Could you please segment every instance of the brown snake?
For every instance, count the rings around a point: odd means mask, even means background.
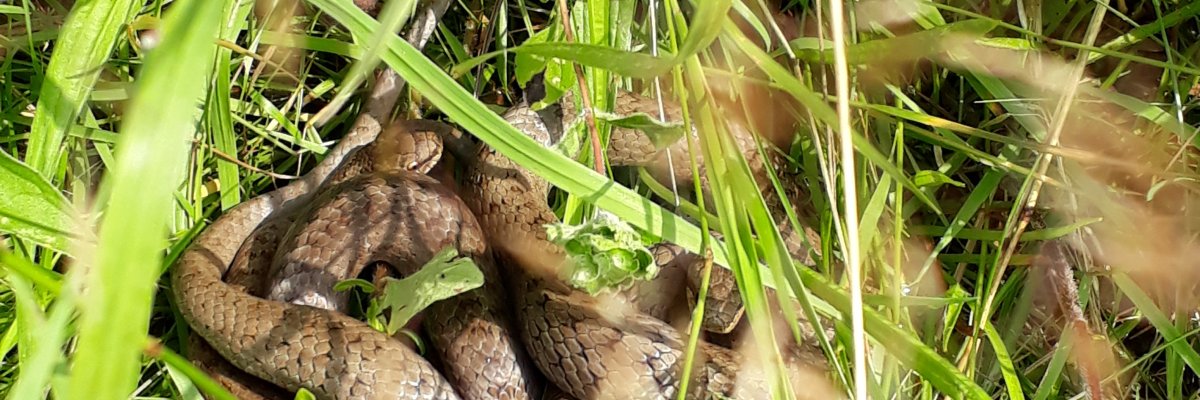
[[[173,269],[172,286],[178,306],[190,326],[234,366],[292,392],[304,387],[322,398],[535,398],[539,390],[538,373],[527,367],[529,356],[550,382],[579,399],[616,398],[673,398],[679,389],[686,337],[663,321],[637,311],[611,315],[599,301],[570,290],[553,277],[563,261],[561,249],[547,241],[542,225],[558,221],[545,202],[550,185],[482,144],[467,164],[462,198],[425,175],[441,147],[422,149],[407,131],[436,131],[424,122],[410,120],[384,132],[378,140],[353,131],[310,174],[288,186],[250,200],[227,212],[196,239]],[[462,254],[472,256],[488,278],[485,287],[434,305],[425,318],[426,328],[447,368],[446,379],[430,363],[396,340],[338,312],[346,300],[329,289],[334,282],[352,277],[367,263],[381,260],[400,270],[421,265],[443,245],[456,244]],[[761,398],[770,394],[762,373],[747,373],[741,354],[701,341],[688,398]],[[651,165],[661,152],[646,148],[647,139],[632,131],[616,130],[608,151],[614,165]],[[548,134],[534,112],[518,106],[505,115],[509,122],[548,145]],[[272,282],[264,287],[238,287],[225,271],[244,262],[239,270],[255,276],[269,267]],[[509,322],[497,266],[502,266],[518,322]],[[715,285],[734,285],[727,270],[714,268]],[[624,95],[618,106],[645,107],[645,99]],[[763,190],[769,204],[778,208],[773,188]],[[753,152],[752,167],[761,170],[763,161]],[[244,246],[247,239],[267,246]],[[655,252],[672,251],[671,246],[659,246]],[[725,286],[725,295],[738,294]],[[265,292],[268,300],[253,296]]]

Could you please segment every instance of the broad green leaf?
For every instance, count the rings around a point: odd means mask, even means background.
[[[294,400],[317,400],[314,394],[306,389],[301,388],[295,395]]]
[[[379,300],[378,311],[390,310],[386,333],[393,335],[403,327],[416,315],[434,303],[483,286],[485,276],[471,258],[461,257],[453,246],[444,249],[438,253],[418,271],[402,279],[384,278],[384,292]]]
[[[597,110],[594,114],[597,120],[603,120],[617,127],[640,130],[646,134],[656,148],[661,149],[676,143],[684,137],[684,128],[682,123],[676,122],[663,123],[655,117],[640,112],[628,115],[618,115]]]
[[[79,230],[75,228],[76,221],[71,203],[40,174],[0,149],[0,191],[5,199],[0,202],[0,231],[11,234],[18,238],[25,239],[63,253],[71,253],[70,242]],[[85,234],[82,239],[91,240],[90,236]]]
[[[659,267],[641,239],[641,235],[626,223],[607,212],[601,212],[581,225],[570,225],[563,223],[553,224],[545,227],[550,241],[562,246],[571,260],[572,269],[566,272],[566,281],[575,287],[593,295],[609,290],[619,290],[638,280],[648,280],[657,275]]]
[[[515,76],[521,88],[535,76],[539,72],[543,70],[547,67],[548,62],[547,58],[532,52],[516,52],[515,57]],[[560,25],[556,23],[552,23],[545,29],[543,29],[532,35],[522,43],[525,45],[529,45],[537,43],[547,43],[552,36],[557,32]],[[456,75],[471,69],[471,67],[479,65],[476,63],[471,66],[465,66],[465,64],[461,64],[452,68],[452,75]],[[476,60],[469,60],[466,62],[473,62]]]

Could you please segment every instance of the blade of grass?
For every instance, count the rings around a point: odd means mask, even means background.
[[[16,400],[25,399],[44,398],[52,377],[63,361],[64,356],[61,350],[67,338],[68,327],[76,308],[75,296],[70,293],[63,293],[52,307],[47,317],[39,308],[32,286],[23,278],[10,274],[6,279],[17,298],[18,312],[23,325],[29,330],[28,334],[37,339],[22,341],[32,347],[29,358],[21,360],[21,373],[8,395],[7,399]],[[57,397],[71,398],[60,393]]]
[[[984,331],[988,339],[991,343],[996,353],[995,355],[999,363],[1009,398],[1015,400],[1024,400],[1023,391],[1012,360],[1000,334],[989,321],[984,321]]]
[[[376,31],[372,36],[359,38],[375,45],[369,45],[360,60],[352,65],[346,76],[339,92],[331,102],[313,117],[315,124],[319,126],[325,124],[332,115],[339,112],[344,104],[357,89],[376,68],[379,62],[379,54],[385,47],[378,45],[384,37],[398,31],[416,10],[417,2],[413,0],[393,0],[385,2],[379,16],[380,22],[385,28]]]
[[[839,151],[838,156],[840,161],[843,205],[841,214],[845,228],[844,258],[850,284],[852,354],[854,370],[854,396],[860,400],[867,400],[867,343],[863,325],[862,281],[862,254],[858,229],[859,215],[856,166],[855,161],[855,148],[852,138],[859,135],[852,131],[850,120],[850,75],[847,59],[846,18],[843,1],[830,2],[834,61],[835,89],[837,100],[837,131],[839,140]]]
[[[638,78],[650,78],[664,74],[684,60],[709,46],[721,31],[722,22],[731,6],[730,0],[702,2],[693,17],[692,24],[698,30],[688,35],[676,54],[667,57],[624,51],[607,46],[590,43],[528,43],[512,48],[488,53],[463,61],[451,70],[451,75],[458,76],[489,59],[509,52],[537,54],[541,56],[565,59],[590,67],[600,68],[624,76]]]
[[[145,352],[148,356],[161,360],[168,371],[184,399],[194,399],[199,400],[205,398],[200,395],[200,390],[214,400],[236,400],[235,396],[230,393],[219,383],[210,377],[205,372],[189,362],[185,358],[164,346],[156,338],[146,338],[145,343]]]
[[[925,236],[951,236],[962,239],[990,241],[1000,241],[1004,235],[1004,231],[972,228],[963,228],[961,223],[957,223],[949,227],[920,225],[912,227],[914,234]],[[1076,232],[1077,230],[1102,221],[1102,218],[1096,217],[1095,218],[1081,219],[1067,225],[1037,230],[1028,231],[1017,240],[1024,242],[1042,241],[1054,239],[1066,236]],[[960,213],[964,224],[968,214]],[[983,193],[982,197],[986,199],[988,193]]]
[[[136,94],[129,108],[117,147],[117,160],[103,182],[111,195],[100,232],[95,256],[85,261],[91,267],[72,269],[77,273],[86,271],[86,288],[80,303],[87,305],[80,315],[79,338],[70,376],[70,391],[98,399],[122,399],[130,396],[139,375],[140,357],[149,322],[154,290],[167,241],[165,231],[173,203],[172,194],[183,179],[183,162],[186,158],[188,140],[196,135],[197,102],[206,97],[205,88],[213,67],[212,56],[225,2],[197,0],[181,0],[174,3],[162,26],[162,42],[148,57],[138,83]]]
[[[101,67],[109,56],[124,26],[130,19],[133,12],[141,3],[130,0],[86,1],[75,4],[55,43],[55,56],[51,58],[39,95],[25,161],[36,171],[56,183],[61,177],[63,172],[59,169],[63,159],[65,138],[76,117],[87,101],[87,96],[97,80]]]
[[[1135,28],[1126,32],[1122,35],[1111,40],[1098,47],[1101,49],[1113,51],[1118,50],[1138,42],[1164,30],[1177,25],[1186,20],[1200,14],[1200,3],[1193,2],[1180,8],[1169,14],[1157,19],[1152,22]],[[1098,52],[1089,55],[1087,59],[1089,63],[1097,60],[1105,56],[1105,54]]]
[[[1111,275],[1113,280],[1121,291],[1154,326],[1167,342],[1172,342],[1171,346],[1187,366],[1196,374],[1200,374],[1200,356],[1187,340],[1183,340],[1183,335],[1170,318],[1142,291],[1140,287],[1125,274],[1117,272]]]
[[[1071,335],[1064,335],[1065,340],[1058,343],[1052,356],[1049,364],[1033,396],[1035,400],[1047,400],[1053,395],[1057,394],[1058,387],[1058,383],[1062,376],[1070,353],[1070,347],[1074,337]]]
[[[760,354],[766,357],[766,365],[775,367],[766,370],[774,397],[780,399],[793,397],[790,382],[783,378],[781,357],[776,347],[771,315],[767,309],[767,299],[758,265],[759,254],[754,243],[759,242],[763,249],[762,254],[773,272],[783,268],[794,269],[779,232],[768,212],[748,165],[724,126],[718,124],[716,105],[705,102],[701,104],[694,115],[700,135],[700,145],[706,161],[709,181],[721,227],[725,235],[725,245],[740,248],[728,265],[734,273],[735,280],[742,295],[746,312]],[[689,97],[708,98],[705,79],[697,56],[685,61],[685,72],[688,78]],[[788,321],[795,321],[795,311],[789,306],[783,306]],[[749,231],[752,226],[759,234],[757,238]]]
[[[0,246],[0,265],[2,265],[12,273],[19,275],[24,279],[30,281],[49,293],[57,295],[61,291],[62,281],[62,277],[56,272],[39,267],[28,260],[13,253]]]
[[[216,74],[212,81],[213,85],[210,91],[206,112],[207,130],[215,149],[231,157],[236,157],[237,151],[230,104],[232,73],[231,75],[232,49],[227,46],[215,46],[214,62]],[[240,191],[240,178],[236,164],[228,162],[217,162],[217,176],[219,184],[221,208],[226,210],[241,202]],[[249,3],[225,2],[226,8],[222,14],[227,16],[227,21],[221,24],[220,40],[235,41],[250,10]]]
[[[397,37],[388,37],[389,50],[382,55],[384,61],[408,81],[411,86],[463,128],[520,165],[533,171],[561,189],[586,198],[632,224],[693,251],[700,251],[701,231],[685,220],[667,211],[634,192],[551,150],[543,147],[514,128],[488,109],[411,46]],[[987,395],[979,386],[967,379],[942,357],[908,333],[892,325],[873,310],[865,310],[867,331],[883,342],[903,364],[918,371],[939,389],[956,398],[987,399]],[[367,35],[379,25],[357,8],[331,0],[310,0],[313,4],[358,35]],[[847,296],[815,272],[802,268],[797,271],[806,286],[821,299],[846,312],[850,309]],[[712,240],[714,263],[728,264],[727,248],[719,241]],[[774,280],[764,273],[762,282],[769,287],[777,288]]]

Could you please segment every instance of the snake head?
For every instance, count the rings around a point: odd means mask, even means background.
[[[375,170],[406,170],[424,174],[429,172],[441,159],[445,142],[462,136],[453,126],[433,120],[399,120],[392,123],[382,131],[372,146],[371,157]]]

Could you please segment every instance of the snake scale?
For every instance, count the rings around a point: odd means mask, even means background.
[[[562,250],[548,241],[541,225],[558,221],[546,202],[550,185],[483,144],[477,145],[467,160],[459,194],[426,174],[441,157],[441,142],[453,129],[431,121],[401,121],[376,136],[352,131],[312,171],[292,184],[244,202],[223,215],[197,237],[172,270],[172,289],[179,308],[190,327],[233,366],[292,393],[304,387],[321,398],[504,399],[539,398],[545,379],[574,398],[675,398],[679,389],[687,337],[662,320],[649,301],[628,312],[613,313],[611,304],[570,289],[555,277],[564,260]],[[422,263],[447,244],[474,259],[488,277],[486,286],[439,303],[427,311],[423,321],[446,375],[405,345],[340,312],[345,306],[345,296],[330,289],[335,281],[354,277],[367,263],[381,261],[403,272]],[[739,352],[701,341],[687,398],[765,398],[770,392],[763,373],[754,371]],[[651,142],[637,131],[617,129],[608,147],[613,165],[661,166],[663,151],[645,146]],[[517,106],[504,115],[509,122],[546,146],[550,144],[544,122],[527,107]],[[727,269],[714,268],[714,285],[738,307],[736,287]],[[756,175],[763,172],[764,162],[751,141],[738,140]],[[667,244],[652,249],[662,262],[679,266],[681,249]],[[648,99],[626,94],[618,98],[617,106],[650,112]],[[629,292],[656,293],[677,285],[659,280]],[[759,182],[769,206],[779,207],[779,200],[769,182]],[[692,174],[660,169],[686,182]],[[796,255],[806,255],[802,243],[793,246]],[[567,124],[576,113],[564,106]],[[672,156],[687,155],[677,144]],[[809,356],[802,364],[820,364]],[[793,245],[799,235],[785,235]],[[692,269],[674,275],[692,275]]]

